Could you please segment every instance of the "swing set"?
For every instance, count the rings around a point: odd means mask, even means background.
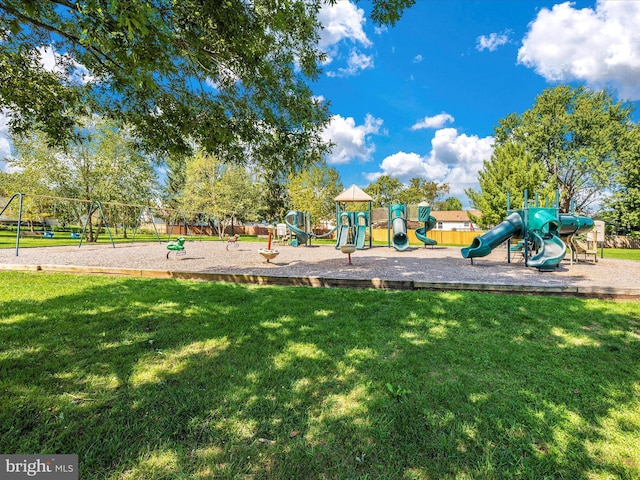
[[[112,247],[116,247],[111,227],[115,227],[116,236],[121,225],[126,237],[127,224],[131,226],[135,217],[131,244],[135,241],[141,227],[146,223],[153,227],[153,234],[158,243],[163,243],[158,227],[158,218],[164,218],[166,222],[165,234],[169,235],[163,240],[171,243],[174,237],[174,228],[178,225],[178,236],[194,242],[193,224],[184,210],[110,202],[31,194],[14,193],[3,207],[0,203],[0,218],[6,211],[17,225],[15,248],[15,255],[19,256],[20,239],[24,234],[23,230],[26,221],[33,227],[32,215],[37,215],[42,225],[42,238],[51,239],[63,238],[59,235],[66,230],[65,225],[73,224],[82,226],[81,231],[75,226],[69,234],[71,239],[77,240],[80,248],[84,243],[97,241],[101,232],[106,230]],[[197,220],[200,241],[208,226],[216,228],[209,213],[188,214]]]

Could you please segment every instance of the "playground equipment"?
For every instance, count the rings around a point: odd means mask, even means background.
[[[16,233],[15,254],[17,256],[19,256],[19,245],[21,229],[23,208],[24,194],[20,193],[16,193],[11,196],[7,202],[0,211],[0,217],[7,210],[13,201],[17,199],[18,203],[17,229]]]
[[[586,232],[592,229],[594,224],[592,219],[571,214],[560,214],[558,209],[559,199],[559,193],[557,193],[554,207],[539,207],[537,194],[533,208],[529,205],[529,201],[525,190],[524,208],[517,210],[510,210],[510,198],[507,196],[507,211],[508,215],[504,221],[481,236],[475,238],[470,246],[461,250],[463,258],[470,258],[473,263],[473,258],[486,256],[496,247],[506,241],[510,242],[511,238],[516,237],[523,239],[521,246],[525,260],[525,265],[536,268],[540,271],[554,271],[565,256],[567,248],[560,236],[566,236]],[[507,249],[509,263],[511,248]]]
[[[420,222],[424,222],[424,227],[421,227],[415,230],[416,238],[420,241],[424,243],[425,247],[428,245],[437,245],[437,241],[427,237],[426,234],[429,230],[433,229],[436,226],[437,222],[436,218],[430,215],[431,207],[427,205],[420,204],[418,207],[418,219]]]
[[[306,245],[310,244],[311,239],[316,238],[323,238],[332,235],[336,229],[335,227],[328,232],[322,235],[318,235],[313,232],[311,226],[311,215],[307,212],[292,210],[287,213],[285,217],[285,223],[291,232],[292,234],[290,241],[290,245],[296,247],[302,244]]]
[[[226,239],[227,244],[226,246],[226,250],[228,251],[230,247],[235,248],[235,249],[239,248],[239,244],[238,242],[239,236],[240,235],[236,234],[232,236],[228,236]]]
[[[356,212],[356,230],[355,245],[357,249],[364,249],[365,244],[366,232],[367,227],[369,223],[368,217],[366,212]]]
[[[302,211],[293,210],[288,212],[284,219],[287,226],[292,233],[292,236],[290,240],[290,245],[298,247],[301,244],[307,245],[310,239],[313,234],[311,230],[311,219],[309,214]]]
[[[101,202],[94,200],[88,206],[86,220],[84,224],[82,233],[80,238],[79,247],[81,247],[85,238],[87,238],[87,229],[91,224],[91,219],[94,213],[99,212],[102,221],[102,225],[106,230],[108,234],[113,248],[115,248],[115,244],[113,238],[109,225],[105,216],[104,210]],[[96,237],[97,240],[97,234]]]
[[[339,248],[342,253],[348,255],[348,265],[352,265],[351,254],[355,252],[357,247],[356,242],[354,242],[354,232],[359,232],[356,228],[351,226],[352,216],[347,212],[343,212],[343,220],[346,220],[349,226],[341,229],[341,235],[339,235]],[[364,243],[364,240],[361,242]]]
[[[407,234],[406,205],[402,204],[394,204],[389,206],[389,223],[392,227],[393,234],[392,239],[394,248],[399,251],[403,251],[407,249],[409,245],[409,240]]]
[[[336,249],[341,249],[345,244],[353,243],[356,249],[360,250],[364,249],[367,235],[367,230],[370,225],[368,212],[344,211],[339,213],[338,232],[336,244]]]
[[[185,246],[184,248],[185,238],[181,236],[176,239],[176,241],[172,241],[167,243],[166,247],[168,251],[166,257],[168,259],[171,252],[174,251],[176,252],[176,256],[182,256],[186,255]]]
[[[345,243],[347,244],[343,244],[340,248],[341,252],[348,255],[348,265],[352,265],[351,256],[351,254],[355,252],[357,246],[353,243]]]
[[[289,231],[287,225],[282,223],[279,223],[275,225],[267,226],[267,231],[271,234],[271,238],[272,242],[277,243],[284,245],[289,241],[290,237]]]
[[[369,239],[369,248],[372,248],[372,225],[371,221],[372,209],[372,197],[363,191],[355,185],[353,185],[346,189],[334,199],[336,202],[336,222],[338,230],[336,245],[335,249],[340,249],[348,243],[346,238],[350,238],[356,249],[364,249],[366,245],[367,231]],[[346,211],[346,205],[340,206],[347,203],[369,204],[367,211]]]
[[[588,256],[593,257],[593,263],[597,263],[597,232],[593,231],[593,240],[581,241],[576,234],[569,235],[567,244],[572,251],[572,263],[574,259],[578,263],[578,255],[583,255],[586,262]],[[588,245],[592,243],[592,246]]]
[[[267,249],[259,249],[258,252],[266,261],[262,263],[268,263],[279,254],[279,250],[272,250],[271,248],[272,234],[273,233],[269,232],[268,237],[268,244]]]
[[[350,237],[353,237],[351,230],[353,228],[352,221],[352,217],[349,212],[341,212],[339,219],[340,219],[336,245],[336,249],[340,249],[342,246],[347,244]]]

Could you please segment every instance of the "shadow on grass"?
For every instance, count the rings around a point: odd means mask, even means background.
[[[7,453],[78,453],[82,478],[232,478],[250,475],[260,478],[523,478],[586,478],[593,474],[631,478],[640,474],[638,459],[640,432],[638,405],[640,316],[637,302],[621,304],[550,297],[501,296],[484,294],[261,287],[165,280],[2,273],[0,350],[0,451]]]

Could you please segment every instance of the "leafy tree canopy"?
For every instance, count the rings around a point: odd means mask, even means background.
[[[631,120],[632,106],[615,101],[608,91],[591,91],[584,87],[561,86],[544,90],[537,98],[533,107],[520,115],[512,114],[501,120],[495,130],[495,151],[494,160],[501,162],[513,156],[509,153],[498,159],[501,150],[512,144],[519,145],[530,160],[542,166],[546,176],[536,186],[546,192],[559,189],[561,194],[560,210],[567,212],[573,199],[576,210],[583,211],[600,199],[599,194],[613,186],[619,161],[632,146],[633,138],[629,133],[636,127]],[[513,172],[521,176],[526,173]]]
[[[333,168],[328,167],[325,162],[321,162],[307,169],[299,172],[291,178],[288,185],[291,207],[298,210],[309,212],[312,220],[317,225],[320,221],[335,220],[335,198],[344,189],[338,172]]]
[[[191,214],[198,213],[208,213],[218,224],[218,234],[222,239],[228,226],[232,225],[234,220],[255,220],[258,200],[258,193],[250,173],[244,166],[225,164],[199,149],[186,163],[185,186],[180,200],[180,204],[184,212]]]
[[[410,179],[408,186],[405,187],[399,195],[399,198],[402,203],[411,204],[416,204],[424,202],[434,205],[438,199],[449,192],[449,188],[448,184],[437,184],[437,182],[429,181],[415,177]]]
[[[387,175],[383,175],[363,189],[368,194],[373,198],[372,205],[374,208],[381,207],[386,207],[394,203],[417,204],[423,202],[435,205],[438,199],[449,192],[449,188],[448,184],[440,184],[415,177],[410,179],[409,184],[405,186],[399,179],[391,177]]]
[[[512,208],[519,208],[523,206],[525,189],[533,193],[543,182],[546,176],[541,164],[532,160],[532,154],[527,152],[524,144],[507,143],[493,151],[492,159],[485,161],[483,169],[479,173],[479,179],[480,191],[469,189],[465,191],[473,206],[482,212],[481,218],[470,215],[472,221],[484,228],[500,223],[506,215],[508,202]]]
[[[364,191],[372,197],[372,208],[385,207],[392,203],[397,203],[401,201],[400,196],[404,188],[403,184],[396,178],[391,177],[387,175],[382,175],[374,182],[365,187]]]
[[[615,225],[619,232],[628,234],[632,232],[636,234],[640,234],[640,126],[636,126],[632,134],[635,140],[631,141],[631,148],[620,159],[619,177],[617,177],[618,185],[610,199],[606,203],[608,210],[605,215],[605,219]]]
[[[15,139],[14,146],[15,156],[7,158],[7,163],[15,174],[7,174],[15,177],[13,185],[15,190],[34,194],[49,195],[92,200],[147,204],[156,195],[157,183],[156,174],[149,159],[137,150],[137,145],[128,132],[114,121],[95,117],[85,117],[79,120],[80,126],[74,130],[80,131],[64,150],[50,145],[48,135],[35,129],[30,135]]]
[[[231,0],[204,2],[196,0],[5,0],[0,3],[0,108],[11,112],[10,129],[19,136],[39,126],[57,145],[64,145],[73,132],[73,124],[79,115],[91,113],[117,118],[133,126],[147,149],[164,154],[170,152],[190,153],[195,143],[224,161],[230,160],[240,163],[249,157],[280,171],[307,164],[325,148],[318,134],[328,119],[327,105],[313,97],[307,84],[320,74],[319,64],[325,55],[316,48],[320,27],[317,17],[321,4],[337,0]],[[375,0],[371,17],[377,22],[393,25],[415,0]],[[56,66],[45,68],[42,59],[47,50],[55,55]]]
[[[445,211],[458,211],[463,209],[462,202],[458,198],[454,197],[449,197],[444,200],[439,202],[436,202],[435,207],[436,210]]]
[[[156,197],[157,179],[151,161],[137,149],[137,144],[126,129],[113,120],[94,117],[84,117],[78,120],[77,133],[64,149],[51,145],[48,135],[36,129],[28,135],[16,138],[14,142],[14,156],[6,160],[12,172],[3,175],[13,193],[18,191],[30,194],[112,202],[147,205]],[[56,218],[63,222],[83,223],[80,217],[85,212],[79,203],[40,199],[27,195],[27,210],[42,213],[57,209]],[[124,217],[128,215],[129,224],[136,224],[130,213],[122,209],[110,213],[117,215],[124,226]],[[98,238],[90,224],[87,240],[94,241]],[[112,222],[118,224],[113,217]]]

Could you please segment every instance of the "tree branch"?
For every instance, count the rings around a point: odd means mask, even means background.
[[[83,44],[79,37],[63,31],[51,25],[46,24],[30,17],[14,9],[3,4],[0,4],[0,9],[4,10],[8,13],[20,19],[37,27],[61,36],[86,49],[92,54],[101,65],[107,68],[107,64],[99,57],[102,57],[123,71],[124,67],[119,64],[99,49],[91,45],[83,45]]]
[[[51,3],[52,3],[67,7],[67,8],[72,9],[76,11],[78,11],[77,4],[72,3],[65,0],[47,0]]]

